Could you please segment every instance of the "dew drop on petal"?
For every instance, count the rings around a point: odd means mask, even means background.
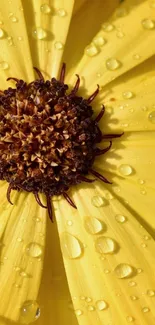
[[[155,295],[155,291],[153,290],[147,290],[147,295],[150,297],[154,297]]]
[[[12,13],[9,15],[9,19],[14,23],[17,23],[18,21],[17,17],[15,17]]]
[[[93,196],[91,200],[92,205],[99,208],[100,207],[107,205],[106,204],[106,199],[105,201],[104,197],[98,196]]]
[[[138,60],[140,59],[140,55],[138,54],[134,54],[133,57],[133,59]]]
[[[8,45],[10,46],[14,45],[13,42],[13,38],[10,36],[7,37]]]
[[[28,324],[35,321],[36,320],[40,317],[40,309],[38,303],[36,301],[28,300],[30,301],[25,301],[20,310],[20,316],[19,320],[21,324]]]
[[[154,124],[155,124],[155,111],[152,111],[148,116],[149,121]]]
[[[60,9],[56,10],[56,14],[60,17],[65,17],[67,13],[66,12],[63,8],[58,8]]]
[[[36,258],[40,257],[43,253],[43,247],[39,244],[35,242],[32,242],[28,244],[25,248],[25,253],[29,256],[35,258]]]
[[[29,278],[30,277],[28,273],[24,271],[22,271],[18,274],[22,277],[25,278]]]
[[[94,217],[95,218],[91,217],[86,217],[84,221],[84,225],[87,232],[93,235],[98,233],[102,231],[103,229],[103,225],[100,221],[100,220]]]
[[[0,64],[0,69],[3,70],[7,70],[9,68],[9,64],[5,61],[1,61]]]
[[[114,198],[112,194],[110,192],[106,191],[104,193],[104,197],[108,200],[112,200]]]
[[[96,37],[93,41],[95,44],[95,45],[99,46],[103,46],[106,42],[106,40],[101,36]]]
[[[116,17],[117,17],[120,18],[118,17],[123,17],[127,15],[128,13],[127,9],[125,8],[120,8],[116,10]]]
[[[142,185],[146,182],[142,179],[139,179],[138,182],[141,186]]]
[[[20,35],[17,39],[20,41],[24,40],[23,39]]]
[[[93,44],[91,44],[85,48],[85,54],[90,57],[92,57],[98,54],[99,51],[95,44],[91,43]]]
[[[140,268],[138,268],[137,271],[138,274],[142,273],[144,271]]]
[[[98,238],[97,237],[95,244],[95,245],[97,252],[101,253],[102,254],[112,254],[116,251],[117,247],[117,245],[115,241],[111,238],[103,236]]]
[[[4,37],[4,30],[0,28],[0,39]]]
[[[119,166],[119,170],[120,174],[124,176],[128,176],[132,174],[133,170],[131,166],[126,164],[123,164]]]
[[[44,14],[50,14],[51,12],[51,8],[48,4],[44,3],[46,4],[42,4],[40,7],[40,11]]]
[[[46,38],[47,36],[47,34],[45,30],[41,27],[37,27],[32,30],[32,35],[35,39],[42,40]]]
[[[66,232],[64,232],[61,237],[61,244],[63,252],[65,257],[71,259],[79,258],[82,254],[82,248],[80,243],[78,239],[72,235]]]
[[[133,92],[129,91],[125,91],[125,93],[124,91],[122,95],[124,99],[129,99],[133,98],[134,95]]]
[[[117,59],[113,58],[109,58],[106,62],[106,65],[107,69],[112,71],[118,69],[120,67],[120,63]]]
[[[102,29],[106,32],[110,32],[114,30],[114,25],[111,24],[107,22],[107,23],[102,24]]]
[[[78,309],[77,310],[76,308],[75,313],[77,316],[81,316],[83,314],[82,310]]]
[[[117,278],[121,279],[129,277],[133,275],[134,271],[133,267],[131,265],[123,263],[119,264],[118,264],[116,268],[115,267],[114,272],[117,277]]]
[[[116,34],[117,37],[121,39],[126,35],[121,31],[118,31]]]
[[[103,300],[99,300],[97,301],[96,302],[96,306],[99,311],[100,311],[104,310],[108,308],[108,304]]]
[[[131,298],[130,299],[133,301],[138,300],[138,297],[133,295],[129,297]]]
[[[131,322],[130,323],[134,321],[134,318],[131,316],[127,316],[126,318],[127,322]]]
[[[155,22],[153,20],[149,19],[145,19],[143,20],[142,21],[142,25],[144,29],[150,30],[155,28]]]
[[[72,226],[73,224],[74,223],[70,220],[69,220],[66,222],[68,226]]]
[[[87,307],[88,311],[94,311],[95,309],[95,307],[91,305],[90,305]]]
[[[87,301],[88,303],[92,301],[93,300],[89,297],[87,297],[86,299],[86,303]]]
[[[130,287],[132,287],[136,286],[136,282],[135,281],[131,281],[128,283]]]
[[[142,312],[146,313],[150,311],[151,310],[147,307],[143,307],[142,310]]]
[[[62,50],[64,46],[61,42],[57,41],[57,43],[56,41],[54,45],[55,49],[60,50]]]
[[[123,223],[127,220],[125,216],[120,214],[117,214],[115,217],[116,221],[119,223]]]
[[[31,219],[34,219],[32,220],[38,223],[42,221],[41,220],[39,217],[35,216]]]

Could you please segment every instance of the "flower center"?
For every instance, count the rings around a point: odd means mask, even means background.
[[[76,84],[69,94],[67,91],[69,87],[64,83],[65,73],[65,63],[62,67],[59,80],[53,79],[45,81],[43,76],[37,68],[34,68],[40,78],[28,84],[22,80],[14,78],[8,78],[7,80],[13,79],[16,83],[16,88],[10,88],[0,92],[0,180],[6,180],[9,184],[7,194],[8,201],[12,204],[10,197],[11,190],[24,190],[28,192],[33,192],[37,201],[42,207],[47,208],[41,203],[38,192],[46,194],[48,213],[52,220],[51,196],[62,194],[71,205],[76,208],[74,203],[66,192],[72,185],[76,185],[82,182],[92,182],[93,180],[85,177],[89,173],[107,183],[111,183],[91,167],[97,155],[103,154],[111,148],[112,141],[107,148],[101,149],[97,148],[97,143],[100,143],[103,139],[121,136],[121,134],[103,135],[98,125],[98,123],[104,113],[104,105],[98,116],[94,120],[93,115],[93,110],[90,104],[99,92],[99,88],[87,99],[77,96],[77,92],[80,84],[80,79],[78,74]]]

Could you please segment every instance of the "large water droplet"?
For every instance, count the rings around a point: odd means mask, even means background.
[[[97,309],[101,311],[107,309],[108,308],[108,304],[103,300],[98,300],[97,302],[96,300],[96,305]]]
[[[25,251],[28,256],[36,258],[40,257],[43,253],[43,247],[39,244],[35,242],[33,242],[29,243],[25,248]]]
[[[46,4],[42,4],[40,7],[40,11],[44,14],[50,14],[51,12],[51,8],[48,4],[44,3]]]
[[[154,124],[155,124],[155,111],[152,111],[148,116],[149,121]]]
[[[103,224],[96,218],[90,217],[86,217],[84,223],[85,228],[88,233],[92,234],[96,234],[102,231],[103,229]]]
[[[41,27],[37,27],[35,28],[34,28],[32,32],[32,36],[36,39],[41,40],[45,39],[47,36],[47,34],[45,30]]]
[[[127,220],[125,216],[120,214],[119,214],[115,216],[116,221],[120,223],[123,223]]]
[[[133,267],[131,265],[122,263],[120,264],[118,264],[116,268],[114,270],[115,274],[117,277],[117,278],[121,279],[129,277],[133,275],[134,271]]]
[[[106,65],[107,69],[112,71],[118,69],[120,67],[120,63],[117,59],[113,58],[109,58],[106,62]]]
[[[93,41],[95,44],[95,45],[99,46],[103,46],[106,42],[106,40],[101,36],[96,37]]]
[[[146,313],[150,311],[151,310],[147,307],[143,307],[142,310],[142,312]]]
[[[98,208],[106,205],[107,203],[105,199],[103,198],[105,197],[97,196],[93,196],[91,200],[93,206],[94,204],[95,207],[99,207]]]
[[[81,256],[82,252],[82,248],[80,243],[78,239],[72,235],[66,232],[62,234],[61,239],[61,244],[63,252],[65,257],[71,259],[79,258]]]
[[[123,164],[119,166],[119,170],[120,174],[124,176],[128,176],[132,174],[133,170],[131,166],[126,164]]]
[[[60,9],[56,10],[56,14],[60,17],[65,17],[67,13],[66,12],[63,8],[58,8]]]
[[[142,21],[142,25],[144,29],[150,30],[155,28],[155,24],[153,20],[149,19],[145,19],[143,20]]]
[[[117,250],[118,246],[115,241],[111,238],[102,236],[102,237],[97,238],[95,244],[96,249],[99,253],[104,254],[112,254]]]
[[[134,320],[135,319],[131,316],[127,316],[126,319],[128,322],[133,322]]]
[[[56,41],[54,45],[55,49],[60,50],[62,50],[64,46],[61,42],[57,41],[57,43]]]
[[[147,290],[147,295],[150,297],[154,297],[155,295],[155,291],[153,290]]]
[[[3,62],[0,62],[0,68],[1,70],[5,70],[9,68],[9,64],[5,61],[1,61]]]
[[[0,39],[4,37],[4,30],[0,28]]]
[[[38,303],[35,301],[30,300],[25,302],[24,303],[21,308],[20,311],[20,316],[19,320],[21,324],[28,324],[33,322],[39,318],[40,316],[40,309]]]
[[[126,92],[123,92],[122,96],[124,97],[122,98],[129,99],[133,98],[134,95],[133,92],[129,91],[124,91]]]
[[[85,54],[90,57],[92,57],[98,54],[99,50],[98,52],[98,49],[95,44],[91,43],[93,44],[91,44],[85,48]]]
[[[102,24],[102,29],[106,32],[110,32],[114,30],[114,25],[111,24],[107,22],[107,23]]]

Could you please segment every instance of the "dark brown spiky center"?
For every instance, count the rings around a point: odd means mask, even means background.
[[[64,78],[65,66],[62,67],[60,80],[53,79],[45,81],[38,69],[36,69],[40,78],[28,84],[22,80],[13,79],[16,81],[16,88],[9,88],[0,94],[0,179],[5,180],[10,184],[8,192],[12,189],[23,190],[34,193],[39,204],[38,192],[46,193],[47,201],[47,207],[50,196],[63,194],[68,200],[75,207],[73,203],[66,193],[71,186],[88,180],[84,177],[90,172],[98,177],[100,175],[91,169],[96,155],[102,153],[96,146],[103,138],[102,134],[97,124],[98,120],[103,116],[104,108],[96,119],[93,118],[93,111],[90,103],[98,93],[98,89],[90,98],[84,99],[76,95],[80,81],[79,76],[73,89],[69,94],[68,87],[64,82]],[[110,148],[111,144],[106,150]]]

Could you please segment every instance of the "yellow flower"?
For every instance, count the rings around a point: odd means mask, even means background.
[[[114,139],[112,148],[105,156],[95,159],[94,168],[114,183],[110,185],[97,181],[92,184],[84,183],[71,189],[71,196],[77,207],[76,211],[61,197],[53,197],[53,203],[56,221],[52,224],[49,220],[45,209],[40,207],[31,193],[13,191],[11,198],[13,206],[6,199],[7,183],[0,181],[0,232],[1,238],[0,309],[0,325],[30,323],[36,320],[37,325],[63,325],[67,324],[78,325],[122,325],[130,323],[145,325],[153,325],[155,317],[154,302],[155,298],[154,259],[155,246],[154,242],[155,182],[155,154],[155,98],[154,94],[155,82],[154,46],[155,42],[155,0],[125,0],[120,6],[118,0],[69,0],[39,1],[1,0],[0,7],[0,90],[6,89],[14,84],[8,84],[5,78],[14,77],[30,82],[35,79],[33,66],[38,67],[46,78],[57,77],[61,66],[61,62],[65,62],[67,66],[66,82],[72,87],[75,83],[75,73],[81,76],[81,87],[78,93],[87,98],[92,94],[99,83],[101,90],[92,105],[96,116],[101,108],[101,104],[105,104],[106,114],[99,124],[104,133],[126,132],[121,138]],[[46,246],[45,259],[43,259],[45,244]]]

